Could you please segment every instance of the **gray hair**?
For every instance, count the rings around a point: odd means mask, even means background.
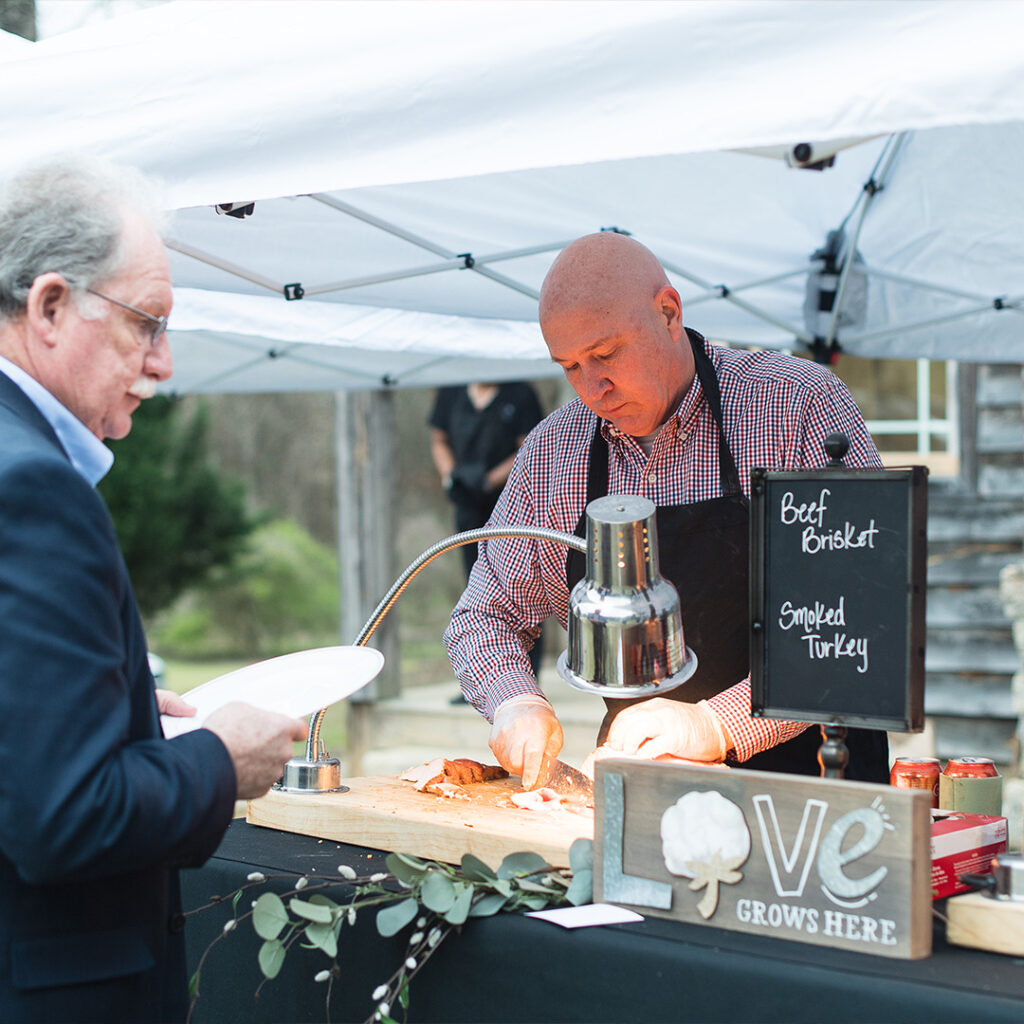
[[[0,190],[0,322],[20,317],[26,310],[29,291],[36,277],[48,272],[60,272],[77,291],[105,282],[125,268],[124,231],[126,217],[135,214],[161,235],[166,223],[158,183],[135,169],[84,156],[74,155],[51,159],[20,172]]]

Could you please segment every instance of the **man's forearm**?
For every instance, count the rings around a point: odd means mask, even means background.
[[[807,729],[807,724],[767,718],[752,718],[751,713],[751,694],[749,680],[745,680],[708,699],[708,706],[721,720],[733,743],[729,756],[741,762],[761,751],[768,749],[797,735]]]
[[[506,622],[475,607],[461,605],[456,607],[443,639],[456,675],[469,702],[491,722],[501,704],[513,697],[525,695],[541,695],[529,661],[529,657],[519,633]]]
[[[450,480],[451,475],[455,465],[455,459],[446,434],[436,428],[432,428],[430,445],[432,458],[442,482]]]

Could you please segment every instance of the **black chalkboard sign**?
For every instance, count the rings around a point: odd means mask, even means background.
[[[904,731],[922,731],[924,724],[925,583],[927,472],[923,467],[889,470],[827,469],[803,472],[751,471],[751,663],[752,713],[756,716]]]

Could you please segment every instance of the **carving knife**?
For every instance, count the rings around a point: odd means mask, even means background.
[[[562,796],[577,796],[593,798],[593,781],[582,772],[563,761],[556,759],[553,763],[551,772],[547,782],[543,784]]]

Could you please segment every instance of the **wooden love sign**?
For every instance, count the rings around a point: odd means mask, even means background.
[[[607,759],[597,763],[594,883],[594,901],[628,905],[642,913],[728,929],[907,960],[931,954],[930,793],[881,785],[771,773]]]

